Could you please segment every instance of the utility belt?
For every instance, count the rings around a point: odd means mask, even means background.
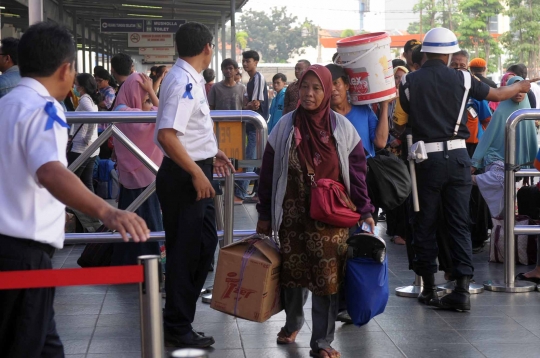
[[[411,146],[410,151],[408,157],[409,160],[414,159],[418,163],[428,159],[428,153],[447,151],[466,148],[466,141],[463,139],[456,139],[452,140],[440,142],[424,143],[423,141],[419,141],[415,143]]]

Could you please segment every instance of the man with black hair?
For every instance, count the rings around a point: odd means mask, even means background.
[[[405,58],[406,62],[406,67],[411,71],[413,70],[412,65],[413,67],[412,54],[415,47],[422,44],[421,42],[415,39],[410,39],[412,40],[407,41],[404,46],[404,51],[402,55]]]
[[[203,71],[203,77],[205,80],[205,89],[207,96],[214,84],[215,77],[216,77],[214,69],[208,68]]]
[[[112,57],[111,62],[111,74],[118,84],[118,88],[117,93],[119,93],[122,86],[125,81],[133,72],[133,62],[132,58],[128,55],[123,53],[118,53]],[[113,111],[116,106],[116,96],[112,104],[109,108],[110,111]]]
[[[299,95],[299,85],[298,81],[303,73],[311,64],[308,60],[299,60],[295,66],[295,74],[296,80],[288,86],[285,94],[284,103],[284,109],[282,115],[291,112],[296,109],[298,105]]]
[[[8,93],[19,83],[21,78],[18,65],[18,46],[19,40],[11,37],[1,40],[0,55],[0,72],[3,72],[0,76],[0,98]]]
[[[214,46],[212,33],[205,25],[195,22],[188,22],[180,27],[176,34],[176,45],[179,58],[162,83],[160,103],[157,118],[154,140],[165,156],[156,178],[156,189],[162,209],[166,240],[167,254],[166,270],[167,278],[165,285],[166,297],[164,313],[165,345],[175,347],[209,347],[215,342],[213,338],[196,331],[192,327],[198,298],[213,260],[218,241],[213,200],[215,193],[212,183],[214,173],[227,176],[234,168],[225,154],[218,149],[204,87],[205,79],[199,74],[210,65]]]
[[[227,58],[221,63],[221,68],[224,79],[213,86],[212,87],[208,96],[209,105],[211,110],[242,110],[247,102],[246,89],[243,84],[236,82],[235,76],[238,72],[238,63],[234,60]],[[241,205],[246,197],[246,193],[240,189],[244,181],[235,181],[236,185],[235,184],[234,204]]]
[[[509,72],[513,73],[517,76],[519,76],[523,78],[523,79],[527,79],[527,76],[528,72],[527,68],[524,64],[520,63],[521,64],[515,64],[508,67],[507,72]],[[527,94],[531,108],[537,108],[538,104],[538,102],[534,92],[531,85],[531,90],[528,91]]]
[[[274,90],[275,96],[271,104],[269,114],[270,115],[268,123],[268,133],[269,135],[273,128],[275,126],[282,116],[283,111],[284,107],[284,99],[287,89],[285,86],[287,81],[286,76],[282,73],[278,73],[272,77],[272,85]]]
[[[144,241],[149,237],[149,231],[144,221],[135,214],[116,209],[89,191],[84,185],[66,166],[67,124],[61,103],[74,84],[76,47],[72,36],[66,28],[56,24],[42,22],[29,27],[18,44],[19,65],[22,78],[18,86],[0,100],[2,111],[2,130],[0,134],[0,151],[3,155],[0,165],[0,236],[0,271],[52,269],[51,259],[56,249],[62,249],[64,242],[65,204],[101,221],[108,228],[118,230],[127,242],[129,233],[135,242]],[[28,289],[0,290],[0,355],[7,357],[64,357],[63,347],[56,330],[53,306],[55,288],[49,287]]]

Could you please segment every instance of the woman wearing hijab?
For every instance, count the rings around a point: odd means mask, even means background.
[[[473,169],[485,168],[485,173],[473,176],[473,183],[477,185],[488,205],[492,217],[496,218],[500,216],[503,210],[504,180],[505,134],[506,119],[516,110],[531,108],[526,93],[520,93],[510,99],[500,103],[493,115],[489,125],[480,140],[472,158]],[[518,124],[516,132],[516,164],[521,165],[534,161],[538,150],[538,145],[535,126],[533,121],[523,121]],[[518,76],[514,76],[508,80],[507,86],[524,79]]]
[[[119,175],[120,191],[118,201],[118,208],[125,209],[155,180],[155,175],[124,146],[115,139],[114,147]],[[134,73],[127,78],[117,95],[115,111],[144,111],[157,110],[159,102],[152,88],[152,80],[144,74]],[[153,139],[155,123],[119,123],[115,125],[143,152],[159,167],[163,158],[162,152],[154,143]],[[138,256],[150,254],[159,255],[159,242],[151,242],[140,245],[133,243],[122,243],[114,245],[112,260],[112,265],[129,265],[136,264]],[[148,227],[151,231],[162,231],[163,227],[160,206],[155,191],[135,212],[145,220]]]
[[[373,207],[370,202],[365,181],[366,171],[366,159],[359,135],[347,118],[330,110],[332,76],[328,69],[318,64],[308,68],[299,81],[300,105],[296,110],[285,115],[275,126],[268,140],[263,159],[260,176],[257,233],[271,235],[272,231],[279,237],[282,259],[281,283],[282,287],[282,301],[287,317],[285,325],[278,334],[277,343],[282,344],[293,343],[304,322],[303,306],[308,296],[308,290],[312,292],[312,312],[313,322],[310,355],[314,357],[340,357],[339,353],[329,346],[333,342],[338,305],[338,291],[343,280],[347,248],[348,228],[335,227],[312,219],[309,214],[311,191],[306,162],[314,169],[316,179],[326,178],[338,181],[344,185],[362,220],[368,224],[373,232],[375,225],[372,216]]]

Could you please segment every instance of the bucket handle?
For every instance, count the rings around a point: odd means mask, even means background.
[[[351,61],[349,61],[345,64],[334,62],[334,64],[339,66],[342,67],[353,64],[354,63],[358,61],[370,53],[376,48],[379,46],[376,43],[374,46],[367,51],[362,54],[353,60]],[[336,59],[336,61],[340,60],[342,56],[338,56]]]

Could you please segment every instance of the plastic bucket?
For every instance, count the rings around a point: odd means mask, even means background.
[[[338,65],[342,66],[348,74],[350,87],[349,92],[351,102],[358,105],[375,103],[390,99],[395,98],[396,92],[392,63],[392,56],[390,47],[391,39],[387,32],[378,32],[354,36],[337,41],[337,51],[339,55],[336,60]]]

